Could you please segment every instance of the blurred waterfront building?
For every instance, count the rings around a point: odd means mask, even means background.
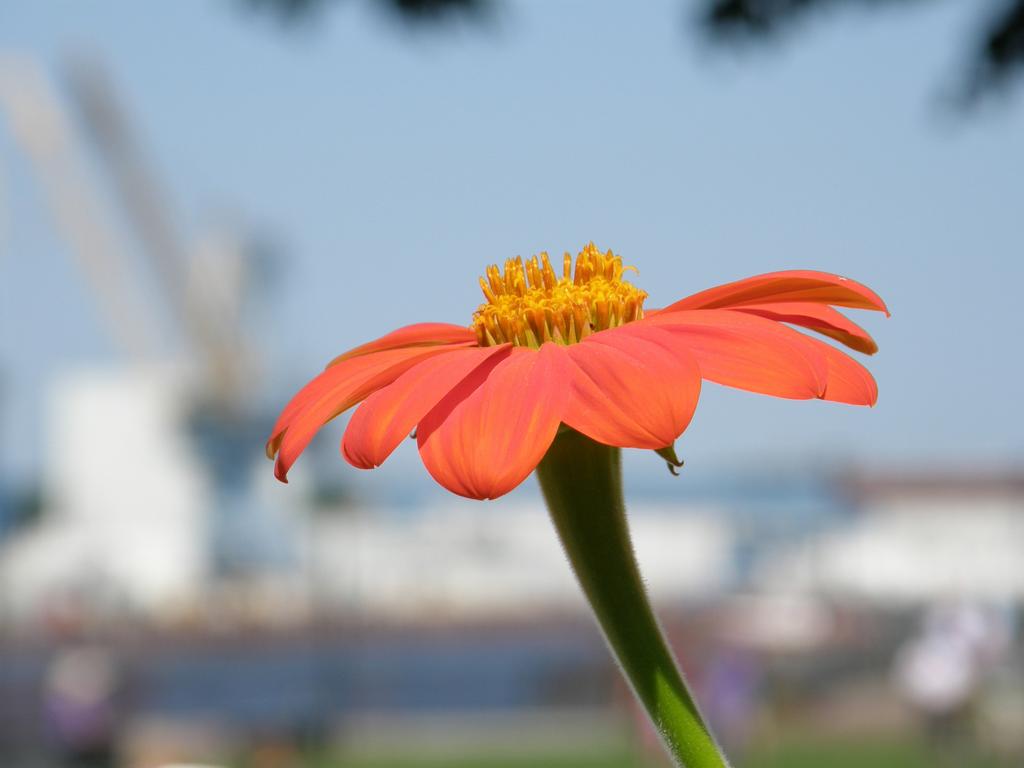
[[[184,402],[180,372],[168,368],[138,366],[67,374],[54,385],[44,488],[47,509],[38,524],[18,531],[0,547],[0,584],[7,608],[16,617],[25,617],[50,603],[79,599],[95,609],[101,606],[123,613],[166,611],[200,593],[205,575],[206,510],[210,507],[210,485],[180,427]]]
[[[785,589],[892,606],[960,599],[1021,603],[1024,595],[1024,473],[983,471],[975,473],[893,473],[847,477],[837,485],[837,493],[848,494],[858,512],[845,523],[798,541],[778,557],[764,564],[760,577],[766,589]]]
[[[349,514],[318,516],[311,525],[309,560],[310,574],[321,608],[327,612],[435,620],[446,615],[459,618],[504,617],[559,611],[573,614],[583,609],[580,594],[542,502],[537,498],[531,502],[506,502],[490,510],[462,503],[413,511],[362,510]],[[721,593],[731,580],[734,539],[727,520],[716,508],[636,504],[630,518],[634,543],[654,600],[669,602],[703,599]]]

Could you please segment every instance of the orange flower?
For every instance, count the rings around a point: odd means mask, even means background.
[[[503,271],[492,265],[480,283],[487,301],[478,308],[469,327],[438,323],[409,325],[341,355],[299,392],[282,411],[267,444],[268,457],[276,458],[275,475],[281,480],[321,426],[359,402],[342,439],[341,452],[351,465],[365,470],[379,466],[414,429],[423,463],[437,482],[456,494],[479,499],[500,497],[520,484],[543,458],[562,424],[606,445],[671,451],[675,439],[687,428],[697,403],[702,379],[775,397],[830,400],[858,405],[874,405],[877,385],[864,367],[837,348],[790,328],[794,325],[825,335],[859,352],[873,354],[878,348],[868,333],[832,307],[888,311],[880,298],[867,287],[843,277],[816,271],[784,271],[760,275],[702,291],[659,310],[643,310],[646,293],[625,280],[622,258],[588,244],[573,261],[567,252],[559,277],[544,253],[527,261],[507,259]]]

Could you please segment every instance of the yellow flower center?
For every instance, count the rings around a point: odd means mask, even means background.
[[[474,312],[473,327],[481,347],[511,342],[516,345],[536,348],[548,341],[564,344],[576,343],[592,333],[632,322],[643,317],[643,302],[648,294],[622,279],[624,272],[635,268],[623,265],[621,258],[610,250],[603,254],[591,242],[577,255],[574,270],[571,254],[564,253],[562,277],[557,276],[545,252],[524,262],[521,257],[506,260],[503,271],[496,265],[489,266],[480,282],[486,301]]]

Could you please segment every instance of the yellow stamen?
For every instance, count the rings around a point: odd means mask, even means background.
[[[508,343],[535,348],[548,341],[564,344],[576,343],[592,333],[641,319],[647,293],[622,279],[625,271],[637,271],[623,264],[621,258],[610,250],[603,254],[591,242],[576,257],[574,270],[572,256],[565,252],[561,278],[555,273],[546,251],[525,261],[521,258],[506,259],[502,271],[495,265],[488,266],[480,284],[486,301],[474,312],[473,325],[479,345],[486,346]]]

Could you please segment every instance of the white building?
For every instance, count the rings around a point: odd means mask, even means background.
[[[846,486],[861,511],[848,523],[802,541],[764,566],[758,578],[768,588],[866,599],[884,603],[931,602],[953,598],[1005,601],[1024,601],[1024,473],[939,474],[929,475],[911,474],[854,478]]]
[[[316,598],[323,608],[408,618],[503,615],[532,612],[582,610],[585,604],[542,501],[524,502],[511,498],[485,505],[454,500],[447,506],[407,513],[380,510],[321,517],[312,524],[309,555],[310,578],[317,590]],[[634,506],[630,514],[630,525],[642,573],[654,599],[665,602],[713,594],[727,583],[732,571],[732,539],[729,526],[715,510]]]
[[[133,366],[82,371],[60,377],[52,393],[44,483],[46,510],[41,524],[24,530],[0,543],[0,608],[19,619],[70,599],[84,599],[91,605],[113,604],[130,609],[159,610],[194,597],[202,585],[207,563],[205,518],[209,505],[209,485],[183,430],[184,382],[168,368]]]

